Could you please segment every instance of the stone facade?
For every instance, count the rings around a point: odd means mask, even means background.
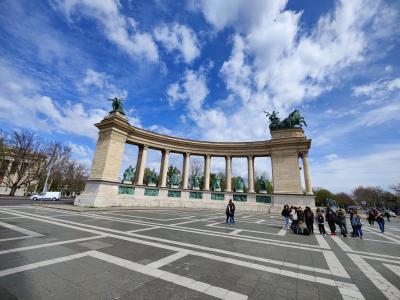
[[[244,210],[259,211],[269,210],[276,203],[276,208],[280,207],[286,198],[288,204],[295,204],[306,203],[310,206],[314,206],[310,170],[308,163],[308,151],[312,142],[304,136],[304,131],[300,128],[276,130],[271,131],[272,139],[265,141],[225,143],[188,140],[159,134],[131,126],[123,115],[116,113],[112,113],[96,125],[99,129],[99,136],[89,178],[86,185],[84,193],[76,199],[75,204],[82,206],[170,206],[214,208],[226,205],[211,198],[225,198],[234,197]],[[233,193],[229,179],[225,191],[217,195],[210,190],[210,171],[211,157],[225,157],[226,163],[226,178],[230,179],[232,175],[232,157],[246,157],[248,164],[248,193]],[[266,156],[272,157],[272,177],[274,192],[269,203],[262,202],[265,197],[255,194],[254,165],[254,158]],[[134,184],[129,186],[119,184],[118,180],[125,143],[137,145],[139,149]],[[149,148],[162,151],[159,185],[151,190],[143,185],[144,170],[146,166],[147,152]],[[166,185],[169,156],[170,152],[183,154],[183,167],[182,188],[170,193]],[[204,191],[188,190],[189,159],[191,155],[200,155],[204,157]],[[302,158],[306,191],[304,197],[301,182],[299,159]],[[201,191],[202,198],[193,200],[191,196],[198,195]],[[170,199],[173,194],[175,199]]]

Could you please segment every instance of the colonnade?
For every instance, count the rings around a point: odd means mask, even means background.
[[[146,166],[147,154],[149,147],[146,145],[140,145],[137,158],[136,171],[136,175],[134,183],[136,185],[143,185],[145,166]],[[168,171],[170,150],[164,149],[166,150],[161,150],[162,154],[160,169],[158,186],[164,189],[167,185],[167,173]],[[307,151],[302,153],[298,153],[298,157],[302,159],[306,194],[312,194],[312,190],[311,179],[308,162],[308,155]],[[247,159],[248,179],[247,184],[249,193],[255,193],[255,188],[254,163],[255,159],[255,155],[246,155]],[[189,189],[189,177],[190,159],[191,153],[186,152],[181,154],[183,155],[182,175],[181,188],[184,189]],[[224,156],[225,160],[225,169],[226,185],[225,192],[232,192],[232,162],[233,156]],[[211,160],[212,156],[208,154],[204,154],[204,185],[203,190],[206,191],[210,190],[210,174]],[[237,157],[244,157],[242,156],[234,156]]]

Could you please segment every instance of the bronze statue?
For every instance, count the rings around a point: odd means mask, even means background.
[[[278,112],[273,111],[272,113],[269,113],[265,111],[264,112],[269,119],[270,120],[270,124],[269,126],[270,130],[280,129],[297,128],[302,128],[303,123],[306,127],[307,126],[306,121],[305,123],[304,117],[302,117],[299,110],[296,109],[290,113],[288,117],[281,121],[280,120],[278,116],[277,117]]]
[[[115,97],[111,99],[108,99],[108,101],[112,101],[112,108],[113,110],[109,113],[113,113],[118,112],[124,115],[125,115],[125,113],[123,109],[123,99],[122,99],[118,97]]]
[[[136,170],[135,172],[135,168],[130,165],[124,172],[123,175],[123,182],[122,180],[123,184],[125,182],[132,182],[135,176]]]

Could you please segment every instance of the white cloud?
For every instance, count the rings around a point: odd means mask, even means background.
[[[371,58],[370,50],[393,29],[397,15],[382,1],[337,1],[334,9],[321,17],[313,28],[305,31],[301,20],[302,12],[284,10],[288,1],[252,1],[252,6],[246,1],[211,1],[203,0],[199,6],[206,20],[218,31],[228,27],[233,31],[233,45],[230,57],[223,64],[220,73],[230,94],[229,99],[236,101],[231,107],[219,106],[222,102],[215,102],[213,108],[209,108],[203,103],[198,114],[189,117],[196,122],[203,138],[222,140],[251,140],[268,138],[266,119],[262,110],[279,110],[282,118],[291,109],[336,87],[351,68],[352,72]],[[172,105],[182,99],[181,85],[170,86],[169,94]],[[351,115],[357,115],[357,110],[353,110]]]
[[[400,145],[387,145],[374,149],[368,154],[355,153],[350,157],[337,158],[323,163],[314,163],[312,166],[313,186],[321,186],[329,189],[335,192],[344,191],[349,192],[359,185],[380,186],[387,188],[397,182],[400,177]]]
[[[363,85],[353,87],[353,96],[359,97],[364,96],[370,97],[375,99],[380,98],[387,97],[391,93],[395,91],[400,90],[400,77],[390,79],[382,79]]]
[[[165,127],[158,125],[155,124],[150,126],[146,129],[160,134],[169,135],[173,135],[173,132],[169,129]]]
[[[169,52],[176,50],[180,52],[183,58],[186,63],[190,63],[196,58],[200,55],[200,49],[198,40],[195,32],[191,29],[184,25],[178,24],[177,23],[170,25],[164,25],[157,27],[154,31],[154,35],[156,40],[160,42],[166,49]]]
[[[78,90],[86,96],[90,96],[90,101],[96,100],[105,102],[108,99],[115,97],[119,97],[125,99],[127,98],[128,92],[124,89],[120,89],[115,85],[110,82],[114,79],[109,75],[102,72],[98,72],[92,69],[87,69],[84,79],[77,82]]]
[[[126,52],[134,58],[144,58],[152,62],[157,62],[159,57],[157,47],[151,35],[147,33],[140,32],[137,28],[137,23],[131,18],[125,16],[120,13],[120,8],[121,4],[115,0],[55,0],[56,6],[59,9],[71,20],[74,15],[80,16],[81,15],[95,19],[102,27],[107,38],[110,41]]]
[[[196,73],[195,71],[187,70],[182,80],[182,81],[177,82],[170,85],[167,90],[168,101],[171,107],[172,106],[181,101],[185,103],[187,108],[189,112],[192,116],[197,113],[201,110],[206,97],[209,93],[209,90],[207,86],[206,81],[205,75],[201,72]]]
[[[61,104],[58,103],[48,96],[42,96],[38,90],[39,86],[35,81],[20,74],[11,68],[10,64],[4,60],[0,60],[0,120],[21,128],[27,128],[49,132],[57,131],[97,139],[97,130],[93,125],[101,120],[108,112],[101,109],[87,109],[80,103],[71,104],[67,101]]]

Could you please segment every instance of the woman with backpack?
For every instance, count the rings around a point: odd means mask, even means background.
[[[337,213],[337,223],[340,229],[341,233],[341,234],[343,237],[347,237],[347,231],[346,220],[345,215],[342,209],[339,209]]]
[[[359,236],[361,240],[363,238],[362,225],[361,218],[359,214],[358,214],[356,210],[353,217],[352,223],[355,229],[355,236]]]
[[[323,213],[319,207],[316,212],[317,214],[316,218],[320,234],[322,235],[326,235],[325,226],[324,224],[325,220]]]

